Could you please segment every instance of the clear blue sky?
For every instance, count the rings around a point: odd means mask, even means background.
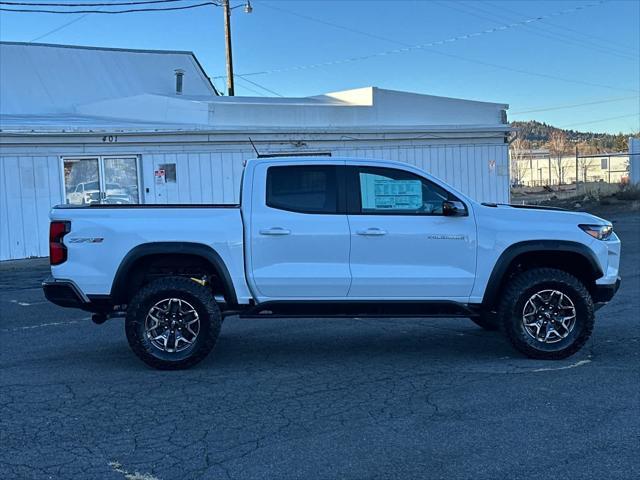
[[[264,72],[236,80],[237,95],[265,95],[302,96],[369,85],[439,95],[510,103],[509,119],[533,119],[578,130],[627,132],[640,131],[640,1],[381,1],[362,0],[358,1],[253,0],[254,12],[248,16],[240,7],[232,12],[235,73],[240,74]],[[224,90],[225,57],[222,10],[214,5],[191,10],[117,15],[61,15],[0,12],[0,40],[7,40],[135,48],[193,50],[216,85]],[[425,45],[402,52],[396,50],[415,45]],[[441,40],[450,40],[438,45],[426,45]],[[260,84],[268,90],[261,89],[247,80]],[[292,67],[316,65],[301,70]]]

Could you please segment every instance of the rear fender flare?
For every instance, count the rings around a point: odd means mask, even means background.
[[[179,254],[185,254],[197,256],[209,262],[216,270],[220,276],[223,283],[228,294],[228,300],[231,305],[237,305],[237,297],[231,277],[227,268],[224,262],[220,256],[212,247],[203,244],[188,242],[154,242],[139,245],[135,247],[127,253],[119,266],[115,275],[111,290],[111,297],[116,304],[126,298],[127,291],[127,279],[132,267],[141,259],[148,256],[162,254],[166,255]]]

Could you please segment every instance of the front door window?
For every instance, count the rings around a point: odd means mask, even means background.
[[[455,199],[449,192],[429,181],[410,172],[396,169],[376,167],[363,167],[358,170],[358,182],[360,186],[359,204],[352,205],[350,212],[354,213],[374,215],[443,215],[443,201]]]

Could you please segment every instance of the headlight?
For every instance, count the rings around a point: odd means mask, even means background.
[[[613,232],[613,229],[611,225],[588,225],[582,224],[578,225],[584,232],[599,240],[605,240],[609,239]]]

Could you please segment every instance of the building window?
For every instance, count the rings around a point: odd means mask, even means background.
[[[608,158],[601,158],[601,169],[605,170],[608,169]]]
[[[266,202],[267,206],[278,209],[302,213],[317,214],[337,214],[337,182],[336,167],[331,165],[311,165],[309,166],[282,166],[270,167],[267,171],[267,187]]]
[[[160,164],[159,169],[164,171],[164,175],[165,177],[164,181],[168,183],[176,183],[177,178],[176,171],[176,163],[169,163],[167,164]]]
[[[62,158],[65,198],[65,203],[79,205],[104,204],[133,204],[140,203],[139,188],[138,157],[113,157],[98,156],[92,157]]]

